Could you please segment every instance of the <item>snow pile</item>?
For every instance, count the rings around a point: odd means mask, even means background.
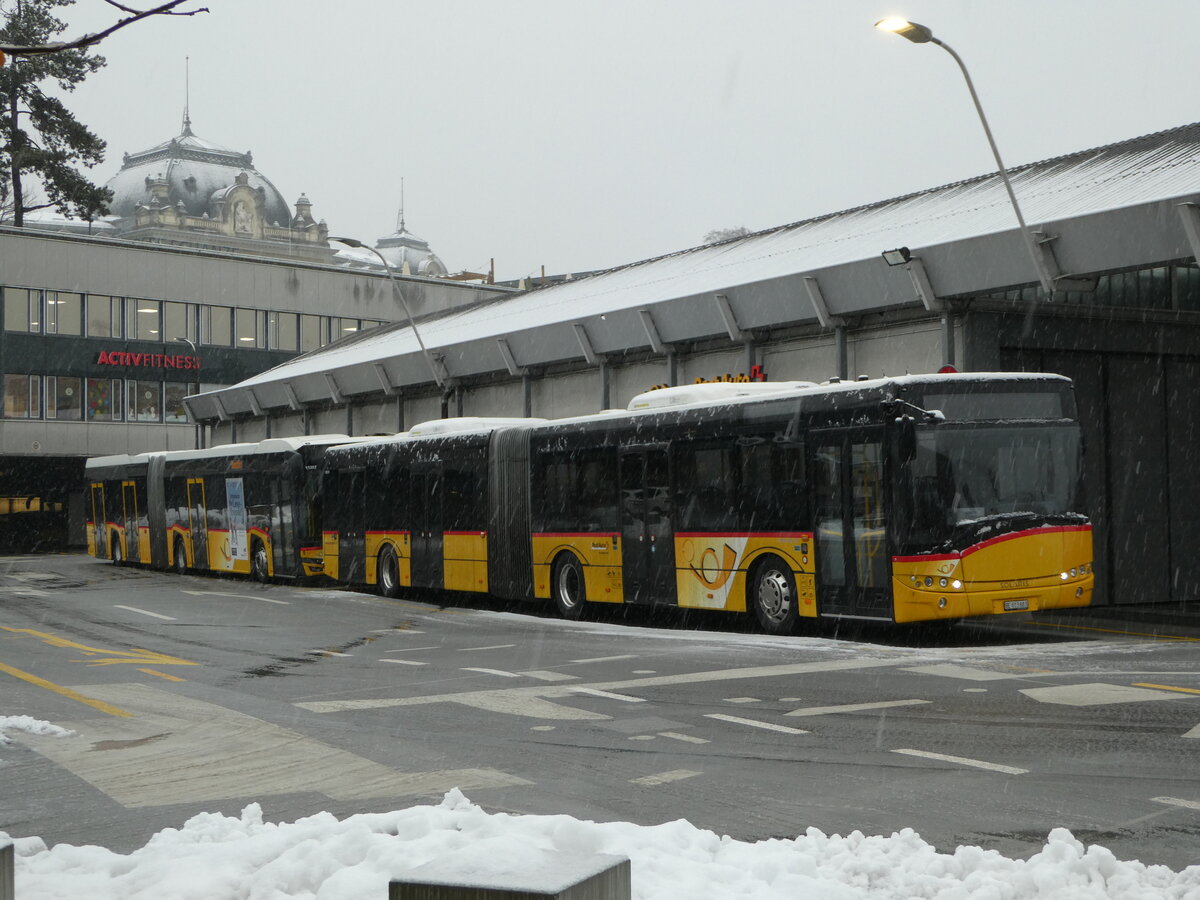
[[[487,814],[454,789],[439,804],[380,814],[357,814],[340,821],[325,812],[290,823],[265,823],[257,803],[246,807],[239,818],[203,812],[178,829],[165,829],[127,857],[99,847],[60,845],[48,849],[40,838],[17,838],[17,897],[87,897],[91,900],[250,898],[305,898],[331,900],[386,897],[388,882],[425,863],[441,860],[476,869],[491,860],[534,865],[545,850],[583,855],[600,853],[632,859],[633,897],[645,900],[818,897],[831,900],[924,898],[942,900],[1090,900],[1095,897],[1140,900],[1197,900],[1200,896],[1200,865],[1177,873],[1165,867],[1118,860],[1104,847],[1085,847],[1063,828],[1051,832],[1043,849],[1028,860],[1013,860],[977,847],[960,847],[951,854],[939,853],[909,829],[891,836],[831,835],[812,829],[792,840],[739,841],[697,828],[682,820],[655,826],[582,821],[566,816]]]
[[[10,743],[7,731],[20,731],[35,735],[56,736],[60,737],[73,736],[74,732],[48,722],[36,719],[26,715],[14,715],[10,716],[0,716],[0,747]]]

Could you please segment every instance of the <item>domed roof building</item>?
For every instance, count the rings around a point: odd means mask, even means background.
[[[448,270],[438,256],[433,253],[428,242],[406,231],[403,208],[401,208],[398,218],[396,231],[389,235],[378,239],[376,243],[377,250],[397,272],[432,277],[446,275]]]
[[[190,118],[185,114],[181,135],[149,149],[124,156],[122,169],[105,185],[113,191],[109,221],[117,235],[126,239],[202,246],[255,255],[296,257],[328,263],[333,253],[326,243],[328,232],[325,223],[313,220],[311,202],[302,194],[291,208],[275,185],[254,167],[251,153],[234,151],[202,139],[192,132]]]

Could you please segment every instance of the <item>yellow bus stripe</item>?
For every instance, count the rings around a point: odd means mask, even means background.
[[[1134,683],[1133,686],[1138,687],[1155,689],[1200,695],[1200,689],[1187,688],[1148,683]]]
[[[134,717],[134,714],[102,701],[88,697],[71,689],[54,683],[0,662],[0,671],[7,673],[17,678],[59,694],[68,698],[92,707],[107,714],[120,717]]]

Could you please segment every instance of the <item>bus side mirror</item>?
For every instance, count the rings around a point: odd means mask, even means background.
[[[897,445],[899,460],[902,465],[910,461],[915,455],[917,446],[915,424],[915,420],[910,416],[903,416],[896,419],[897,431]]]

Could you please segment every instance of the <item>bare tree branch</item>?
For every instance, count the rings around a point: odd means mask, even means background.
[[[86,34],[76,40],[42,45],[27,46],[0,44],[0,52],[15,57],[48,54],[78,49],[97,44],[115,32],[139,20],[156,15],[169,15],[190,16],[209,11],[207,7],[190,10],[178,10],[174,9],[190,0],[174,0],[146,10],[137,10],[112,0],[104,1],[130,15],[103,31],[92,34]]]

